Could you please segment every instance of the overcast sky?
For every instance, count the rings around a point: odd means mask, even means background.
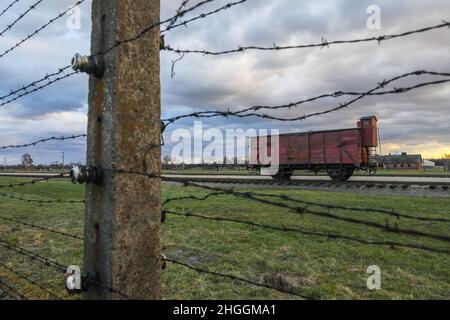
[[[247,106],[284,104],[321,94],[342,90],[367,91],[383,80],[399,74],[422,69],[444,72],[450,72],[450,58],[449,51],[450,29],[442,29],[385,42],[380,45],[373,43],[332,46],[328,48],[305,49],[280,52],[249,52],[216,57],[189,54],[176,64],[175,77],[171,79],[171,61],[179,57],[174,53],[161,52],[162,109],[164,118],[195,111],[236,109]],[[219,50],[235,48],[241,45],[259,45],[264,46],[298,44],[321,42],[322,36],[329,41],[383,35],[439,24],[443,20],[450,21],[450,5],[448,0],[357,0],[249,0],[248,2],[166,34],[166,42],[176,48]],[[299,122],[283,123],[256,118],[242,119],[205,119],[204,127],[231,128],[276,128],[283,132],[289,132],[354,127],[360,117],[374,113],[379,120],[383,152],[402,151],[421,153],[426,157],[439,156],[450,152],[450,84],[442,84],[403,94],[366,98],[345,110]],[[54,135],[68,135],[86,132],[87,94],[87,76],[80,74],[0,108],[0,145],[24,143]],[[90,0],[81,6],[81,30],[69,30],[66,18],[60,20],[8,55],[0,59],[0,96],[5,94],[70,63],[73,53],[90,53]],[[29,151],[37,163],[47,163],[60,160],[64,150],[66,162],[85,162],[85,145],[83,139],[64,143],[50,143],[22,150],[0,151],[0,159],[6,158],[8,164],[18,163],[22,152]],[[26,35],[72,4],[75,0],[45,0],[0,39],[0,51],[4,51]],[[334,107],[349,98],[326,99],[308,104],[296,109],[274,113],[283,116],[297,116]],[[0,18],[0,30],[13,20],[35,0],[23,0]],[[367,26],[367,8],[374,4],[381,8],[381,30],[370,30]],[[172,16],[181,0],[162,0],[162,19]],[[424,76],[400,81],[394,85],[400,87],[437,79]],[[181,126],[188,128],[193,127],[193,119],[188,119],[168,128],[166,142],[170,137],[171,131]],[[191,15],[224,5],[227,1],[217,0],[210,4],[202,7]],[[0,11],[11,1],[1,0]],[[200,0],[191,0],[192,5]]]

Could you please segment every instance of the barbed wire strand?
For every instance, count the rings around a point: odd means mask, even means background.
[[[231,8],[232,7],[242,4],[248,1],[249,0],[239,0],[241,1],[230,2],[223,6],[214,10],[204,13],[202,13],[190,19],[188,19],[167,27],[163,30],[160,32],[163,34],[174,29],[179,27],[184,26],[186,27],[189,23],[202,19],[206,18],[210,16]]]
[[[17,297],[13,295],[9,292],[5,288],[1,286],[1,282],[0,284],[0,298],[2,298],[2,299],[6,297],[7,298],[11,299],[12,300],[18,300],[18,298]]]
[[[25,187],[23,186],[33,185],[40,182],[47,182],[53,179],[60,179],[64,177],[64,173],[59,174],[54,176],[48,176],[41,178],[35,179],[30,181],[18,183],[14,183],[2,185],[0,185],[0,189],[8,188]],[[9,177],[15,178],[14,174]]]
[[[71,238],[78,240],[84,240],[84,238],[80,236],[73,234],[57,230],[43,226],[41,226],[25,221],[14,218],[5,217],[0,215],[0,219],[6,221],[16,223],[30,228],[48,232],[59,235]]]
[[[92,284],[94,284],[108,291],[108,292],[116,294],[127,300],[132,300],[132,298],[126,294],[117,289],[110,286],[108,286],[97,280],[90,278],[85,278],[85,280]]]
[[[304,204],[310,206],[316,206],[321,207],[327,209],[335,209],[352,211],[357,212],[368,212],[377,213],[397,218],[398,219],[403,218],[407,219],[420,221],[439,222],[450,222],[450,219],[444,218],[437,218],[413,215],[405,213],[401,213],[394,210],[390,210],[375,208],[367,208],[348,206],[334,204],[309,201],[299,199],[284,195],[263,194],[259,193],[258,196],[263,196],[279,198],[297,203]],[[166,200],[162,203],[163,206],[171,202],[187,200],[204,201],[210,198],[228,194],[224,192],[212,192],[202,197],[194,196],[193,195],[187,196],[170,198]]]
[[[254,286],[261,287],[277,291],[283,293],[293,295],[308,300],[315,300],[315,298],[291,290],[279,288],[268,284],[259,282],[254,280],[244,278],[229,274],[222,273],[204,269],[191,265],[187,263],[176,260],[172,258],[166,258],[165,261],[177,265],[182,266],[197,272],[211,275],[229,279],[233,281],[236,281],[249,284]]]
[[[164,50],[174,52],[178,54],[192,54],[213,55],[215,56],[236,53],[240,53],[251,50],[268,51],[275,51],[295,49],[316,48],[327,48],[332,45],[361,43],[366,42],[378,42],[379,45],[384,41],[390,40],[430,31],[450,27],[450,23],[443,20],[441,24],[408,31],[396,34],[384,35],[373,37],[364,38],[349,40],[345,40],[327,41],[323,36],[320,43],[297,45],[279,46],[274,43],[273,45],[268,47],[254,46],[239,46],[238,48],[219,51],[198,50],[174,48],[167,44],[163,49]]]
[[[49,258],[44,257],[31,251],[15,245],[7,241],[0,239],[0,244],[9,249],[19,254],[27,257],[31,259],[54,269],[60,272],[66,272],[66,266],[59,262],[53,260]],[[97,280],[87,277],[83,279],[89,283],[97,285],[102,288],[112,293],[119,295],[123,298],[127,299],[131,299],[129,296],[123,293],[119,290],[115,288],[108,286]]]
[[[187,196],[178,197],[170,198],[166,199],[162,204],[162,206],[164,206],[172,202],[187,200],[202,201],[208,200],[209,198],[218,196],[227,195],[227,193],[225,192],[214,192],[212,193],[207,194],[204,196],[200,197],[191,195]]]
[[[1,31],[0,32],[0,37],[3,37],[5,33],[6,33],[11,30],[13,26],[23,19],[26,15],[36,8],[39,4],[43,2],[45,0],[39,0],[29,6],[27,10],[20,14],[13,22],[9,24]]]
[[[59,137],[55,136],[48,138],[42,139],[29,143],[25,144],[13,145],[4,146],[0,146],[0,149],[5,149],[24,148],[34,146],[38,145],[39,144],[51,141],[59,141],[74,140],[79,138],[83,138],[87,137],[87,134],[79,134],[77,135],[65,136],[61,136]]]
[[[423,221],[434,222],[441,222],[446,223],[450,222],[450,219],[444,218],[435,218],[408,214],[404,213],[400,213],[396,211],[392,210],[387,210],[376,208],[365,208],[349,206],[321,203],[293,198],[289,196],[280,194],[278,198],[293,202],[307,205],[318,206],[327,209],[332,209],[347,210],[357,212],[370,212],[382,214],[397,218],[398,219],[403,218],[411,220]],[[268,197],[276,197],[275,195],[271,194],[267,194]],[[265,194],[260,194],[261,197]]]
[[[62,67],[60,69],[59,67],[57,72],[51,73],[46,74],[45,76],[35,81],[34,81],[27,85],[25,85],[18,89],[14,90],[10,90],[10,93],[2,96],[0,96],[0,100],[5,100],[5,99],[15,95],[22,91],[25,91],[30,88],[35,87],[39,84],[50,79],[52,77],[59,75],[63,73],[67,70],[71,68],[71,66],[70,65]]]
[[[254,227],[272,230],[276,231],[297,233],[305,235],[324,237],[328,239],[338,239],[360,243],[358,244],[370,245],[387,246],[393,249],[400,247],[423,250],[435,253],[443,253],[450,254],[450,250],[435,248],[416,244],[391,241],[385,241],[367,240],[347,235],[343,235],[335,233],[328,233],[312,231],[297,228],[282,226],[276,226],[245,220],[247,221],[226,217],[220,217],[201,214],[197,214],[190,212],[181,212],[164,209],[163,214],[170,214],[189,218],[190,217],[219,222],[227,222]]]
[[[99,51],[94,55],[98,56],[101,55],[105,55],[112,51],[116,48],[126,43],[129,43],[137,40],[141,38],[149,32],[158,27],[166,23],[169,23],[170,28],[175,28],[175,26],[170,24],[173,21],[177,21],[179,17],[181,17],[188,13],[193,11],[202,6],[208,3],[214,2],[216,0],[204,0],[191,7],[187,9],[182,10],[171,17],[161,21],[159,21],[148,26],[133,37],[122,40],[118,40],[110,47],[103,51]]]
[[[262,118],[270,119],[280,121],[302,121],[306,119],[323,115],[338,111],[349,107],[369,95],[376,90],[380,89],[383,86],[380,83],[380,87],[375,88],[366,93],[362,94],[356,98],[348,102],[343,103],[338,106],[324,111],[306,114],[302,116],[290,118],[272,117],[268,115],[261,115]],[[450,78],[445,80],[441,80],[418,85],[411,87],[410,91],[414,89],[422,88],[422,87],[430,85],[436,85],[450,82]],[[397,90],[393,93],[398,94],[407,92],[408,91]]]
[[[17,296],[20,300],[28,300],[28,298],[19,292],[3,280],[0,277],[0,287],[6,288],[7,292],[2,289],[5,293],[15,300],[17,300]],[[11,295],[11,292],[13,292],[15,296]]]
[[[181,14],[184,8],[189,4],[190,0],[182,0],[182,1],[179,7],[176,11],[177,14],[175,15],[171,21],[170,20],[169,26],[173,26],[177,21],[181,16],[182,18],[182,14]]]
[[[63,298],[49,290],[42,285],[22,273],[15,270],[4,263],[0,261],[0,267],[2,267],[13,273],[20,278],[30,283],[46,293],[50,296],[55,300],[63,300]]]
[[[347,223],[366,226],[379,229],[387,232],[413,236],[430,238],[436,240],[448,242],[450,241],[450,237],[438,234],[433,234],[418,230],[413,229],[399,228],[397,222],[394,226],[390,226],[387,220],[385,225],[376,222],[357,219],[355,218],[342,216],[331,213],[329,209],[327,212],[312,210],[307,207],[294,207],[286,204],[265,199],[257,198],[258,196],[263,197],[268,196],[265,194],[260,194],[249,192],[237,192],[232,189],[227,189],[209,186],[177,178],[160,176],[160,175],[153,173],[148,173],[114,168],[105,170],[121,174],[134,174],[148,177],[150,179],[154,179],[158,178],[163,181],[181,184],[186,187],[188,186],[216,192],[222,192],[236,197],[243,198],[257,202],[283,208],[288,210],[293,213],[303,216],[306,214],[339,221]],[[285,197],[279,196],[279,199],[284,201]]]
[[[165,23],[169,23],[169,25],[165,31],[184,25],[195,20],[187,21],[177,25],[170,24],[171,21],[177,21],[177,19],[205,4],[215,1],[216,0],[204,0],[189,8],[184,10],[178,10],[175,16],[151,25],[132,38],[120,41],[116,41],[114,45],[102,52],[99,52],[94,55],[103,55],[113,50],[117,47],[123,44],[137,40],[153,29]],[[44,25],[9,49],[2,54],[0,54],[0,58],[7,54],[19,46],[44,29],[49,25],[60,18],[61,18],[75,7],[83,3],[86,0],[79,0],[69,9],[61,13],[55,18],[51,19],[48,23]],[[19,96],[9,100],[0,104],[0,107],[10,103],[30,94],[47,87],[58,81],[65,79],[72,76],[78,72],[74,72],[61,77],[56,78],[45,85],[40,86]],[[43,81],[48,80],[47,76],[41,79],[12,92],[11,93],[0,98],[0,100],[5,99],[30,88]],[[200,15],[197,19],[203,18],[214,13],[224,10],[248,0],[242,0],[237,3],[230,3],[215,11],[204,15]],[[60,69],[64,69],[61,71],[52,75],[58,75],[71,66],[67,66]]]
[[[384,231],[389,232],[413,236],[425,237],[447,242],[450,242],[450,237],[442,235],[433,234],[413,229],[399,228],[397,222],[394,226],[390,226],[387,220],[385,225],[375,222],[357,219],[350,217],[345,217],[330,213],[330,210],[327,212],[311,210],[306,207],[294,207],[281,203],[275,202],[265,199],[256,198],[257,196],[264,197],[268,196],[273,197],[277,197],[281,200],[285,201],[287,196],[279,195],[271,195],[248,192],[237,192],[232,189],[227,189],[209,186],[182,179],[158,175],[154,173],[150,173],[114,168],[105,168],[104,170],[119,174],[128,174],[145,176],[150,179],[160,179],[163,181],[180,184],[186,187],[193,187],[213,191],[213,194],[226,194],[251,200],[262,203],[284,208],[289,210],[294,213],[302,215],[307,214],[318,216],[323,218],[327,218],[353,224],[358,224],[380,229]],[[319,203],[328,209],[334,205],[327,205]],[[194,200],[203,199],[193,196]],[[193,197],[187,196],[182,199],[192,198]],[[297,199],[290,198],[292,201],[296,201]],[[164,204],[168,203],[167,199]]]
[[[79,72],[73,72],[57,78],[28,92],[28,89],[35,87],[40,83],[50,79],[50,77],[62,74],[66,70],[72,66],[66,66],[59,69],[59,71],[55,73],[47,75],[43,78],[26,85],[19,89],[12,91],[8,94],[0,97],[0,100],[4,100],[17,94],[22,91],[26,91],[26,92],[14,98],[8,100],[0,104],[0,107],[15,101],[27,95],[48,87],[58,81],[59,81],[70,77]],[[178,17],[184,16],[186,13],[190,12],[207,3],[215,1],[216,0],[205,0],[188,9],[182,10],[178,10],[176,15],[170,18],[152,25],[142,31],[136,36],[130,39],[118,41],[110,48],[103,52],[99,52],[95,55],[103,55],[113,50],[118,46],[128,42],[134,41],[140,38],[151,30],[165,23],[169,23],[172,21],[177,21]],[[61,13],[55,18],[51,19],[48,23],[44,25],[9,49],[2,54],[0,54],[0,58],[7,54],[25,42],[44,29],[49,25],[60,18],[61,18],[75,7],[83,3],[86,0],[80,0],[67,10]],[[170,25],[169,30],[178,26]],[[232,3],[229,6],[236,5]]]
[[[368,208],[356,207],[317,202],[307,201],[283,195],[261,194],[257,194],[260,196],[274,197],[294,202],[313,206],[317,206],[328,209],[336,209],[360,212],[372,212],[387,215],[398,219],[402,218],[421,221],[438,222],[450,222],[450,219],[439,217],[431,217],[419,216],[406,213],[401,213],[394,210],[381,209],[377,208]],[[193,195],[187,196],[171,198],[166,199],[162,204],[162,206],[175,201],[190,200],[204,201],[214,196],[226,195],[230,192],[213,192],[202,197],[192,196]],[[40,182],[46,182],[54,179],[69,178],[61,174],[52,176],[48,176],[30,181],[12,184],[0,185],[0,188],[12,188],[30,185],[33,185]],[[136,171],[132,171],[113,169],[106,169],[104,170],[122,174],[132,174],[143,175],[143,173]],[[11,195],[1,194],[6,197],[13,197],[13,199],[36,202],[41,202],[46,200],[27,199],[15,197]],[[163,176],[144,174],[148,177],[153,178],[163,178]],[[84,200],[64,200],[63,203],[72,203],[72,201],[82,202]],[[61,202],[60,200],[51,200],[50,203]],[[5,175],[5,177],[17,177],[13,176]],[[28,176],[19,176],[22,177],[30,177]],[[179,183],[183,183],[180,180]]]
[[[71,6],[67,9],[63,11],[53,18],[51,18],[48,22],[41,26],[31,33],[29,34],[14,45],[0,54],[0,59],[2,58],[23,44],[32,38],[52,24],[56,21],[60,19],[75,8],[76,7],[80,5],[87,0],[78,0],[75,4]]]
[[[31,94],[41,90],[55,83],[60,81],[71,77],[79,73],[78,71],[74,71],[66,74],[55,78],[42,85],[34,87],[33,89],[29,90],[29,89],[24,92],[20,94],[19,94],[13,98],[7,100],[1,103],[0,102],[0,107],[2,107],[13,102],[18,100],[23,97]]]
[[[421,83],[410,87],[400,88],[382,92],[375,92],[399,80],[413,76],[429,75],[450,77],[450,73],[445,73],[423,70],[418,70],[412,72],[406,73],[381,82],[374,88],[366,92],[337,91],[332,93],[328,93],[305,99],[296,102],[288,103],[283,105],[269,106],[257,105],[245,108],[235,111],[230,110],[234,108],[227,108],[227,111],[219,111],[215,110],[196,112],[168,118],[162,120],[165,124],[165,128],[169,125],[182,119],[189,118],[237,117],[242,118],[255,116],[274,120],[287,121],[304,120],[309,117],[342,109],[348,107],[367,96],[391,94],[398,94],[408,92],[426,86],[450,82],[450,79],[446,79],[437,81]],[[256,111],[263,110],[291,109],[296,108],[306,103],[326,98],[337,98],[345,95],[355,95],[358,97],[344,104],[339,104],[339,106],[327,111],[310,115],[304,115],[299,117],[287,118],[276,117],[265,114],[260,114]]]
[[[388,232],[412,236],[431,238],[431,239],[448,242],[450,241],[450,237],[443,235],[433,234],[418,230],[413,229],[399,228],[397,224],[390,226],[388,222],[384,225],[376,222],[357,219],[356,218],[340,216],[330,212],[312,210],[307,207],[292,206],[284,203],[275,202],[270,200],[258,197],[265,197],[268,195],[259,194],[251,192],[238,192],[231,189],[226,189],[204,185],[174,178],[162,177],[163,181],[167,181],[187,186],[209,190],[216,192],[228,192],[228,194],[237,197],[255,201],[256,202],[286,209],[293,213],[303,216],[307,214],[319,217],[343,222],[357,225],[361,225],[378,229]],[[280,197],[279,199],[284,201],[284,198]]]
[[[54,200],[34,199],[29,199],[0,192],[0,196],[3,197],[26,202],[33,203],[48,204],[63,203],[68,204],[85,203],[85,201],[83,200]]]
[[[201,14],[193,18],[180,22],[170,25],[170,22],[179,17],[183,16],[208,3],[215,1],[216,0],[204,0],[189,8],[176,13],[175,15],[169,18],[152,24],[147,27],[141,31],[136,35],[130,38],[115,41],[113,45],[103,51],[99,51],[93,55],[104,55],[110,52],[116,48],[124,44],[128,43],[133,42],[141,38],[149,32],[154,29],[164,24],[169,23],[169,25],[165,29],[161,31],[161,34],[182,26],[186,26],[190,23],[197,20],[205,18],[212,15],[228,9],[234,6],[241,4],[249,0],[242,0],[228,3],[220,8]]]
[[[34,261],[40,262],[42,264],[52,268],[59,272],[66,272],[66,266],[61,263],[58,262],[46,257],[44,257],[31,251],[15,245],[9,242],[2,239],[0,239],[0,244],[9,249],[23,256],[25,256],[29,258]]]
[[[16,4],[21,1],[19,0],[15,0],[11,2],[5,9],[0,12],[0,17],[1,17]]]

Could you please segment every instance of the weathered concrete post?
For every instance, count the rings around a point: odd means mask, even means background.
[[[160,61],[159,56],[160,42],[159,27],[139,39],[120,46],[104,55],[104,78],[90,77],[89,94],[87,165],[138,172],[160,173],[160,148],[150,147],[160,144]],[[161,220],[160,181],[137,175],[116,173],[106,169],[101,185],[89,184],[86,191],[85,241],[84,248],[84,272],[97,272],[100,282],[136,299],[161,299],[160,274],[161,270],[159,229]],[[92,0],[92,25],[91,54],[104,51],[114,45],[115,41],[132,38],[147,26],[160,20],[160,0]],[[83,299],[121,299],[120,295],[110,292],[101,286],[91,285]]]

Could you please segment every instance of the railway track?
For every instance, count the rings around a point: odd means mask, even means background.
[[[388,177],[364,177],[360,176],[346,182],[338,183],[333,182],[326,177],[320,176],[315,177],[307,176],[294,176],[291,180],[283,181],[274,180],[270,177],[256,176],[216,176],[210,175],[206,176],[194,175],[162,175],[173,181],[181,182],[186,181],[193,181],[201,183],[226,184],[233,185],[246,185],[250,186],[255,185],[261,186],[290,187],[313,187],[324,188],[347,189],[357,188],[372,189],[406,190],[412,187],[421,187],[431,190],[450,191],[450,178],[432,178],[404,177],[400,178]],[[0,177],[35,178],[35,179],[46,178],[69,179],[69,175],[59,176],[61,174],[37,173],[0,173]]]
[[[277,181],[270,178],[254,177],[247,177],[243,178],[235,177],[225,177],[185,176],[177,176],[166,175],[164,176],[180,182],[193,180],[202,183],[227,184],[249,185],[291,187],[312,187],[335,188],[345,188],[349,189],[354,188],[379,189],[404,190],[414,186],[418,186],[427,188],[431,190],[441,190],[446,191],[450,190],[450,181],[426,181],[370,181],[370,177],[366,180],[358,181],[351,180],[346,182],[336,183],[322,179],[311,179],[307,177],[294,177],[294,179],[285,181]]]

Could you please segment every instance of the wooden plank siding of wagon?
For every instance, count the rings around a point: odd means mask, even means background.
[[[341,151],[339,145],[340,147],[341,141],[341,134],[340,130],[335,132],[324,133],[325,140],[324,138],[324,146],[326,153],[325,164],[340,165],[341,165]]]
[[[287,161],[280,164],[296,165],[301,164],[305,164],[309,161],[307,157],[308,153],[306,142],[307,142],[307,134],[300,134],[296,135],[289,135],[281,138],[281,140],[286,141],[287,145]]]
[[[307,161],[307,162],[310,167],[312,163],[311,160],[310,143],[310,133],[307,133],[307,158],[308,156]]]
[[[342,133],[341,147],[342,159],[342,164],[347,165],[353,165],[358,166],[361,164],[360,143],[360,139],[359,135],[360,135],[359,129],[351,129],[349,130],[343,130]]]

